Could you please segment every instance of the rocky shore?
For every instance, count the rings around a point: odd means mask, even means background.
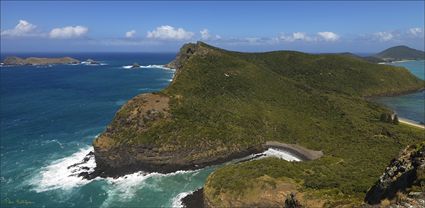
[[[96,177],[112,177],[116,178],[124,175],[133,173],[139,171],[153,172],[164,173],[168,173],[175,172],[179,170],[194,170],[209,166],[220,164],[236,159],[242,158],[254,154],[260,153],[265,149],[257,148],[249,148],[239,152],[235,152],[223,157],[211,158],[198,161],[185,162],[175,163],[175,164],[171,162],[167,163],[160,163],[164,156],[152,157],[151,160],[158,159],[158,162],[153,162],[135,161],[130,158],[131,153],[127,156],[128,162],[124,159],[119,162],[115,166],[111,166],[109,162],[102,159],[103,155],[99,155],[99,152],[95,152],[96,163],[96,167],[94,172],[81,175],[87,179],[92,179]],[[177,156],[179,153],[172,153]],[[176,158],[177,160],[181,160],[181,158]],[[119,154],[122,156],[122,152]],[[180,153],[182,154],[186,154],[188,153]]]
[[[199,189],[185,197],[181,200],[184,207],[187,208],[203,208],[205,207],[204,203],[203,188]]]
[[[323,156],[323,152],[319,151],[311,150],[295,144],[288,144],[275,141],[268,141],[261,146],[265,149],[271,148],[280,150],[288,152],[303,161],[313,160],[318,159]],[[199,208],[208,207],[208,202],[205,200],[203,190],[204,192],[204,188],[201,188],[183,198],[182,202],[185,208]]]

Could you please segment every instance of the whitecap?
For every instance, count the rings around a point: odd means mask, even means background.
[[[189,192],[184,192],[180,193],[175,197],[171,200],[171,207],[176,208],[182,208],[183,206],[182,199],[191,194],[195,192],[193,191],[187,191]]]
[[[65,148],[64,147],[64,145],[62,143],[55,139],[51,140],[46,140],[41,143],[41,146],[44,146],[46,144],[54,143],[58,144],[61,149]]]
[[[144,66],[140,66],[140,68],[155,68],[167,70],[174,70],[174,69],[167,67],[164,66],[166,65],[148,65]]]
[[[122,66],[122,68],[126,69],[130,69],[134,67],[130,65],[126,65],[128,66]]]
[[[39,173],[35,177],[30,180],[30,185],[34,186],[33,190],[37,192],[43,192],[51,190],[58,189],[68,190],[89,183],[90,181],[78,176],[79,173],[84,172],[93,172],[96,165],[95,163],[94,156],[90,157],[88,161],[80,165],[74,165],[82,162],[87,155],[92,151],[93,151],[93,147],[89,147],[81,148],[79,151],[71,155],[71,156],[56,160],[51,163],[47,166],[42,168]],[[88,170],[81,169],[83,166]]]

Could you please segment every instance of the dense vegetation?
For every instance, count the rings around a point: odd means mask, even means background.
[[[172,84],[160,93],[170,97],[170,119],[153,123],[147,131],[136,135],[130,131],[117,133],[111,136],[115,142],[132,144],[136,143],[153,144],[161,146],[168,151],[181,148],[194,150],[191,157],[213,157],[217,155],[248,148],[272,140],[298,144],[311,149],[324,150],[325,156],[320,160],[298,163],[293,163],[271,158],[228,166],[217,171],[209,178],[206,188],[207,197],[219,205],[219,195],[225,193],[235,197],[243,195],[246,190],[255,185],[258,177],[265,175],[278,179],[283,177],[295,179],[305,190],[322,196],[326,194],[331,200],[345,200],[357,202],[379,175],[391,157],[395,156],[403,146],[423,139],[423,131],[380,121],[381,114],[391,114],[389,110],[379,105],[367,101],[362,97],[383,94],[394,94],[423,88],[424,82],[416,78],[404,68],[373,64],[357,58],[341,55],[314,55],[297,52],[283,51],[264,53],[242,53],[225,51],[202,43],[186,46],[192,48],[190,58],[186,57],[178,71]],[[119,111],[117,117],[125,116],[125,111]]]
[[[384,59],[403,60],[403,59],[414,60],[420,59],[421,60],[425,59],[425,52],[407,47],[408,46],[396,46],[387,49],[375,55],[375,57],[381,58]]]

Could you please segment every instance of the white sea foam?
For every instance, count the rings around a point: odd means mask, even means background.
[[[108,183],[107,192],[108,198],[104,201],[101,207],[109,207],[112,202],[121,201],[127,201],[132,199],[136,194],[136,192],[146,186],[150,186],[145,181],[150,178],[155,178],[168,177],[180,174],[184,174],[193,172],[197,171],[184,171],[180,170],[172,173],[165,174],[153,172],[154,173],[149,173],[141,171],[131,174],[116,178],[109,178],[103,179]],[[149,189],[153,189],[153,187],[149,187]]]
[[[275,157],[288,161],[301,161],[301,160],[292,154],[286,151],[281,150],[272,148],[270,148],[261,154],[265,154],[259,158],[266,157]]]
[[[161,69],[175,71],[175,69],[170,68],[166,67],[163,65],[147,65],[143,66],[133,67],[133,65],[125,65],[127,66],[123,66],[122,68],[127,69],[139,68],[144,69]]]
[[[146,66],[140,66],[140,68],[157,68],[167,70],[174,70],[172,71],[176,70],[171,68],[166,67],[163,65],[148,65]]]
[[[175,197],[171,200],[171,207],[176,208],[181,208],[183,207],[182,200],[182,199],[191,194],[195,192],[194,191],[190,191],[188,192],[184,192],[180,193]]]
[[[266,157],[274,157],[288,161],[301,161],[301,159],[286,151],[278,149],[272,148],[270,148],[265,151],[260,153],[249,155],[245,157],[233,160],[233,161],[227,163],[232,163],[234,162],[250,160],[255,159],[253,160],[260,159]]]
[[[94,157],[90,157],[88,161],[83,164],[70,167],[75,164],[82,162],[86,155],[91,151],[93,151],[93,147],[86,147],[81,149],[77,152],[68,157],[53,161],[52,163],[47,166],[42,168],[37,176],[31,179],[30,184],[34,186],[34,190],[37,192],[42,192],[57,189],[69,190],[69,189],[89,183],[90,181],[77,176],[79,173],[85,171],[89,172],[93,171],[96,165],[95,162]],[[87,167],[88,170],[81,169],[81,167]]]
[[[108,190],[108,196],[114,198],[118,198],[125,201],[125,200],[130,199],[135,195],[136,191],[142,187],[143,187],[145,180],[155,175],[160,174],[158,173],[148,173],[140,171],[135,173],[126,175],[118,178],[107,178],[105,179],[107,183],[111,186]]]
[[[101,66],[108,65],[107,63],[99,62],[92,63],[92,62],[83,61],[79,63],[82,65],[93,66]],[[76,65],[78,65],[77,63]]]

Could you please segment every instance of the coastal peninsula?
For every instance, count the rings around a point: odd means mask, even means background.
[[[141,94],[132,99],[119,110],[106,130],[93,142],[95,159],[97,164],[95,172],[87,174],[85,178],[119,176],[141,170],[164,173],[188,169],[197,169],[263,151],[267,142],[272,140],[276,142],[320,152],[324,155],[305,162],[289,162],[275,158],[269,158],[239,163],[221,168],[210,175],[203,190],[203,201],[211,207],[246,206],[275,206],[291,192],[298,193],[298,197],[311,200],[304,203],[357,205],[363,201],[364,195],[381,173],[388,161],[406,145],[423,140],[422,130],[380,121],[381,113],[392,114],[391,110],[364,99],[369,96],[399,94],[423,89],[424,81],[417,78],[404,68],[386,65],[380,65],[356,58],[335,54],[316,55],[290,51],[281,51],[262,53],[244,53],[228,51],[199,42],[184,45],[174,61],[166,66],[176,69],[174,79],[168,88],[156,93]],[[266,193],[282,193],[266,200],[251,196],[259,191]],[[280,191],[279,187],[286,187]]]

